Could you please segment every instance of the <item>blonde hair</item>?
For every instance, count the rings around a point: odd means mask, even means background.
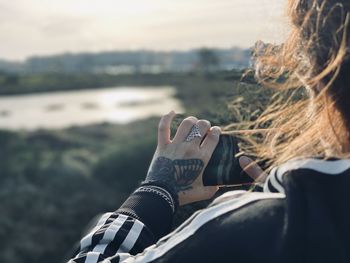
[[[254,52],[255,76],[259,83],[276,91],[269,106],[255,122],[242,123],[237,126],[232,126],[228,128],[248,128],[249,132],[241,130],[240,135],[245,142],[243,146],[245,152],[268,162],[272,166],[278,165],[291,159],[318,156],[326,157],[331,156],[342,158],[350,157],[350,58],[349,54],[350,32],[349,26],[350,18],[350,0],[288,0],[288,13],[292,26],[291,32],[283,45],[278,46],[268,45],[258,42]]]

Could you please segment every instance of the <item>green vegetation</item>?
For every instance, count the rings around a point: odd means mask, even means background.
[[[80,237],[82,232],[93,217],[100,213],[115,210],[144,177],[156,145],[156,134],[158,118],[150,119],[124,125],[101,124],[83,127],[73,127],[65,130],[25,132],[16,132],[0,131],[0,198],[3,211],[0,221],[0,235],[1,245],[0,262],[54,263],[63,261]],[[5,94],[60,90],[78,88],[95,88],[107,86],[130,85],[174,85],[177,90],[177,96],[184,104],[187,115],[193,115],[211,120],[213,124],[223,125],[250,117],[253,111],[263,108],[268,96],[262,96],[259,86],[240,82],[241,72],[222,72],[213,75],[191,74],[174,74],[119,76],[97,75],[52,75],[18,76],[6,80],[0,79],[0,93]],[[183,208],[176,219],[177,223],[183,220],[196,207],[202,207],[203,203]],[[236,102],[230,107],[231,113],[226,107],[230,101]],[[239,111],[243,106],[246,116],[242,116]]]

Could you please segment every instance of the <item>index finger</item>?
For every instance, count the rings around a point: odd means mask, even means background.
[[[170,136],[171,130],[170,132],[171,123],[173,119],[176,114],[174,111],[172,111],[162,117],[159,123],[158,130],[158,144],[159,146],[163,146],[168,144],[171,143]]]

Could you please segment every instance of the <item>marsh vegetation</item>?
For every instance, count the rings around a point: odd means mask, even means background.
[[[0,199],[3,214],[0,218],[1,262],[26,262],[31,263],[50,262],[54,263],[63,261],[91,219],[99,213],[115,210],[144,177],[156,145],[157,116],[123,125],[104,123],[82,126],[74,126],[61,130],[9,131],[0,131]],[[7,94],[91,88],[97,89],[108,86],[154,86],[170,85],[176,89],[175,97],[182,103],[186,115],[193,115],[210,120],[213,125],[224,125],[253,118],[264,106],[269,99],[269,95],[254,83],[241,82],[242,71],[227,71],[214,73],[190,73],[121,75],[117,76],[101,75],[46,75],[16,76],[16,81],[0,87],[0,93]],[[180,222],[192,211],[194,207],[184,207],[180,212],[176,223]],[[89,111],[96,105],[85,103],[82,108]],[[56,110],[62,106],[52,104],[49,110]],[[180,115],[176,121],[182,120]],[[194,204],[198,207],[204,204]]]

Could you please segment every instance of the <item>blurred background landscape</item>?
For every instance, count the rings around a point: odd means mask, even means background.
[[[145,176],[156,145],[158,117],[172,110],[180,113],[173,128],[184,116],[191,115],[210,120],[213,125],[226,125],[253,119],[261,112],[269,101],[270,94],[255,83],[253,73],[241,78],[251,66],[251,48],[258,39],[278,44],[285,33],[285,23],[283,19],[283,1],[252,0],[186,1],[155,0],[121,1],[83,1],[15,0],[8,2],[0,0],[0,31],[1,35],[0,56],[0,201],[2,212],[0,218],[0,262],[64,262],[92,218],[101,213],[116,210]],[[175,223],[180,223],[194,208],[203,207],[204,203],[181,209]]]

